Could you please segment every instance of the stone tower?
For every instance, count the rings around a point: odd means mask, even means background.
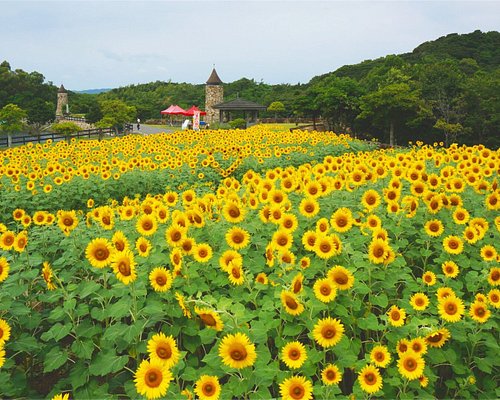
[[[213,108],[213,106],[219,104],[223,102],[223,89],[222,82],[217,73],[214,67],[211,74],[206,83],[205,94],[205,104],[206,118],[206,122],[210,124],[214,122],[219,122],[219,110]]]
[[[56,117],[62,117],[66,111],[66,107],[68,104],[68,93],[67,91],[62,84],[61,84],[60,88],[59,88],[57,96],[57,100]]]

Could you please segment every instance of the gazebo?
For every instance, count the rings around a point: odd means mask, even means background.
[[[236,98],[236,99],[214,105],[213,108],[219,110],[219,122],[229,122],[232,118],[232,113],[243,113],[243,117],[248,123],[252,123],[257,122],[258,112],[268,109],[264,106],[251,101],[240,98]]]

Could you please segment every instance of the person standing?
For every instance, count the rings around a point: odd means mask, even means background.
[[[140,130],[140,122],[141,122],[139,117],[138,119],[137,117],[137,130]]]

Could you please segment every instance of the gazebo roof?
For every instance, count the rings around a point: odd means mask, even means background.
[[[265,110],[268,108],[266,107],[251,101],[240,98],[236,98],[236,99],[214,105],[213,108],[218,109],[224,111],[256,111]]]
[[[206,83],[208,85],[219,85],[223,83],[219,77],[214,67],[211,73],[211,74]]]
[[[59,89],[58,88],[58,93],[67,93],[67,91],[64,87],[62,83]]]

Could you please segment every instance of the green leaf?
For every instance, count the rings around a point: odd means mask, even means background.
[[[44,368],[43,372],[45,373],[50,372],[60,367],[67,361],[68,357],[68,353],[62,350],[58,347],[54,347],[53,349],[46,354],[44,361]]]
[[[300,325],[296,324],[287,324],[284,328],[282,334],[284,336],[296,336],[300,334],[304,329],[304,327]]]
[[[81,300],[85,298],[91,294],[97,292],[101,287],[101,285],[93,281],[84,281],[80,286],[80,288],[78,292],[78,296]]]
[[[252,322],[250,332],[252,338],[255,343],[257,343],[266,342],[268,337],[267,333],[268,329],[265,323],[264,323],[259,320],[256,320]]]
[[[89,371],[91,375],[104,376],[110,373],[114,373],[120,371],[127,363],[130,357],[126,356],[117,356],[113,350],[105,350],[97,354],[97,355],[93,360],[90,366]]]
[[[40,346],[36,339],[32,336],[28,336],[26,333],[22,333],[20,337],[13,341],[11,345],[10,346],[11,349],[15,351],[24,351],[29,353],[39,349]]]
[[[374,295],[370,296],[370,300],[373,305],[376,305],[381,307],[382,308],[386,308],[388,304],[388,299],[386,294],[384,293],[380,293],[382,294]]]
[[[80,387],[81,387],[87,383],[89,377],[88,366],[84,363],[82,361],[78,361],[72,368],[69,376],[73,391]]]
[[[117,319],[121,318],[129,314],[130,306],[131,306],[130,302],[130,298],[128,296],[122,298],[118,301],[107,308],[106,313],[107,316],[112,318]]]
[[[78,340],[74,341],[71,347],[72,351],[79,357],[83,359],[91,359],[94,348],[94,343],[90,340]]]
[[[378,330],[380,329],[377,317],[373,314],[369,314],[368,317],[364,318],[360,318],[358,321],[358,325],[360,329],[367,330]]]
[[[475,363],[479,370],[480,370],[489,374],[492,372],[492,363],[489,358],[484,358],[474,357],[474,359]]]
[[[50,331],[45,332],[41,335],[41,339],[45,341],[49,341],[50,339],[54,339],[55,341],[59,341],[65,337],[69,334],[72,328],[72,326],[70,323],[63,325],[60,323],[56,323],[56,324],[52,326],[49,330]]]

